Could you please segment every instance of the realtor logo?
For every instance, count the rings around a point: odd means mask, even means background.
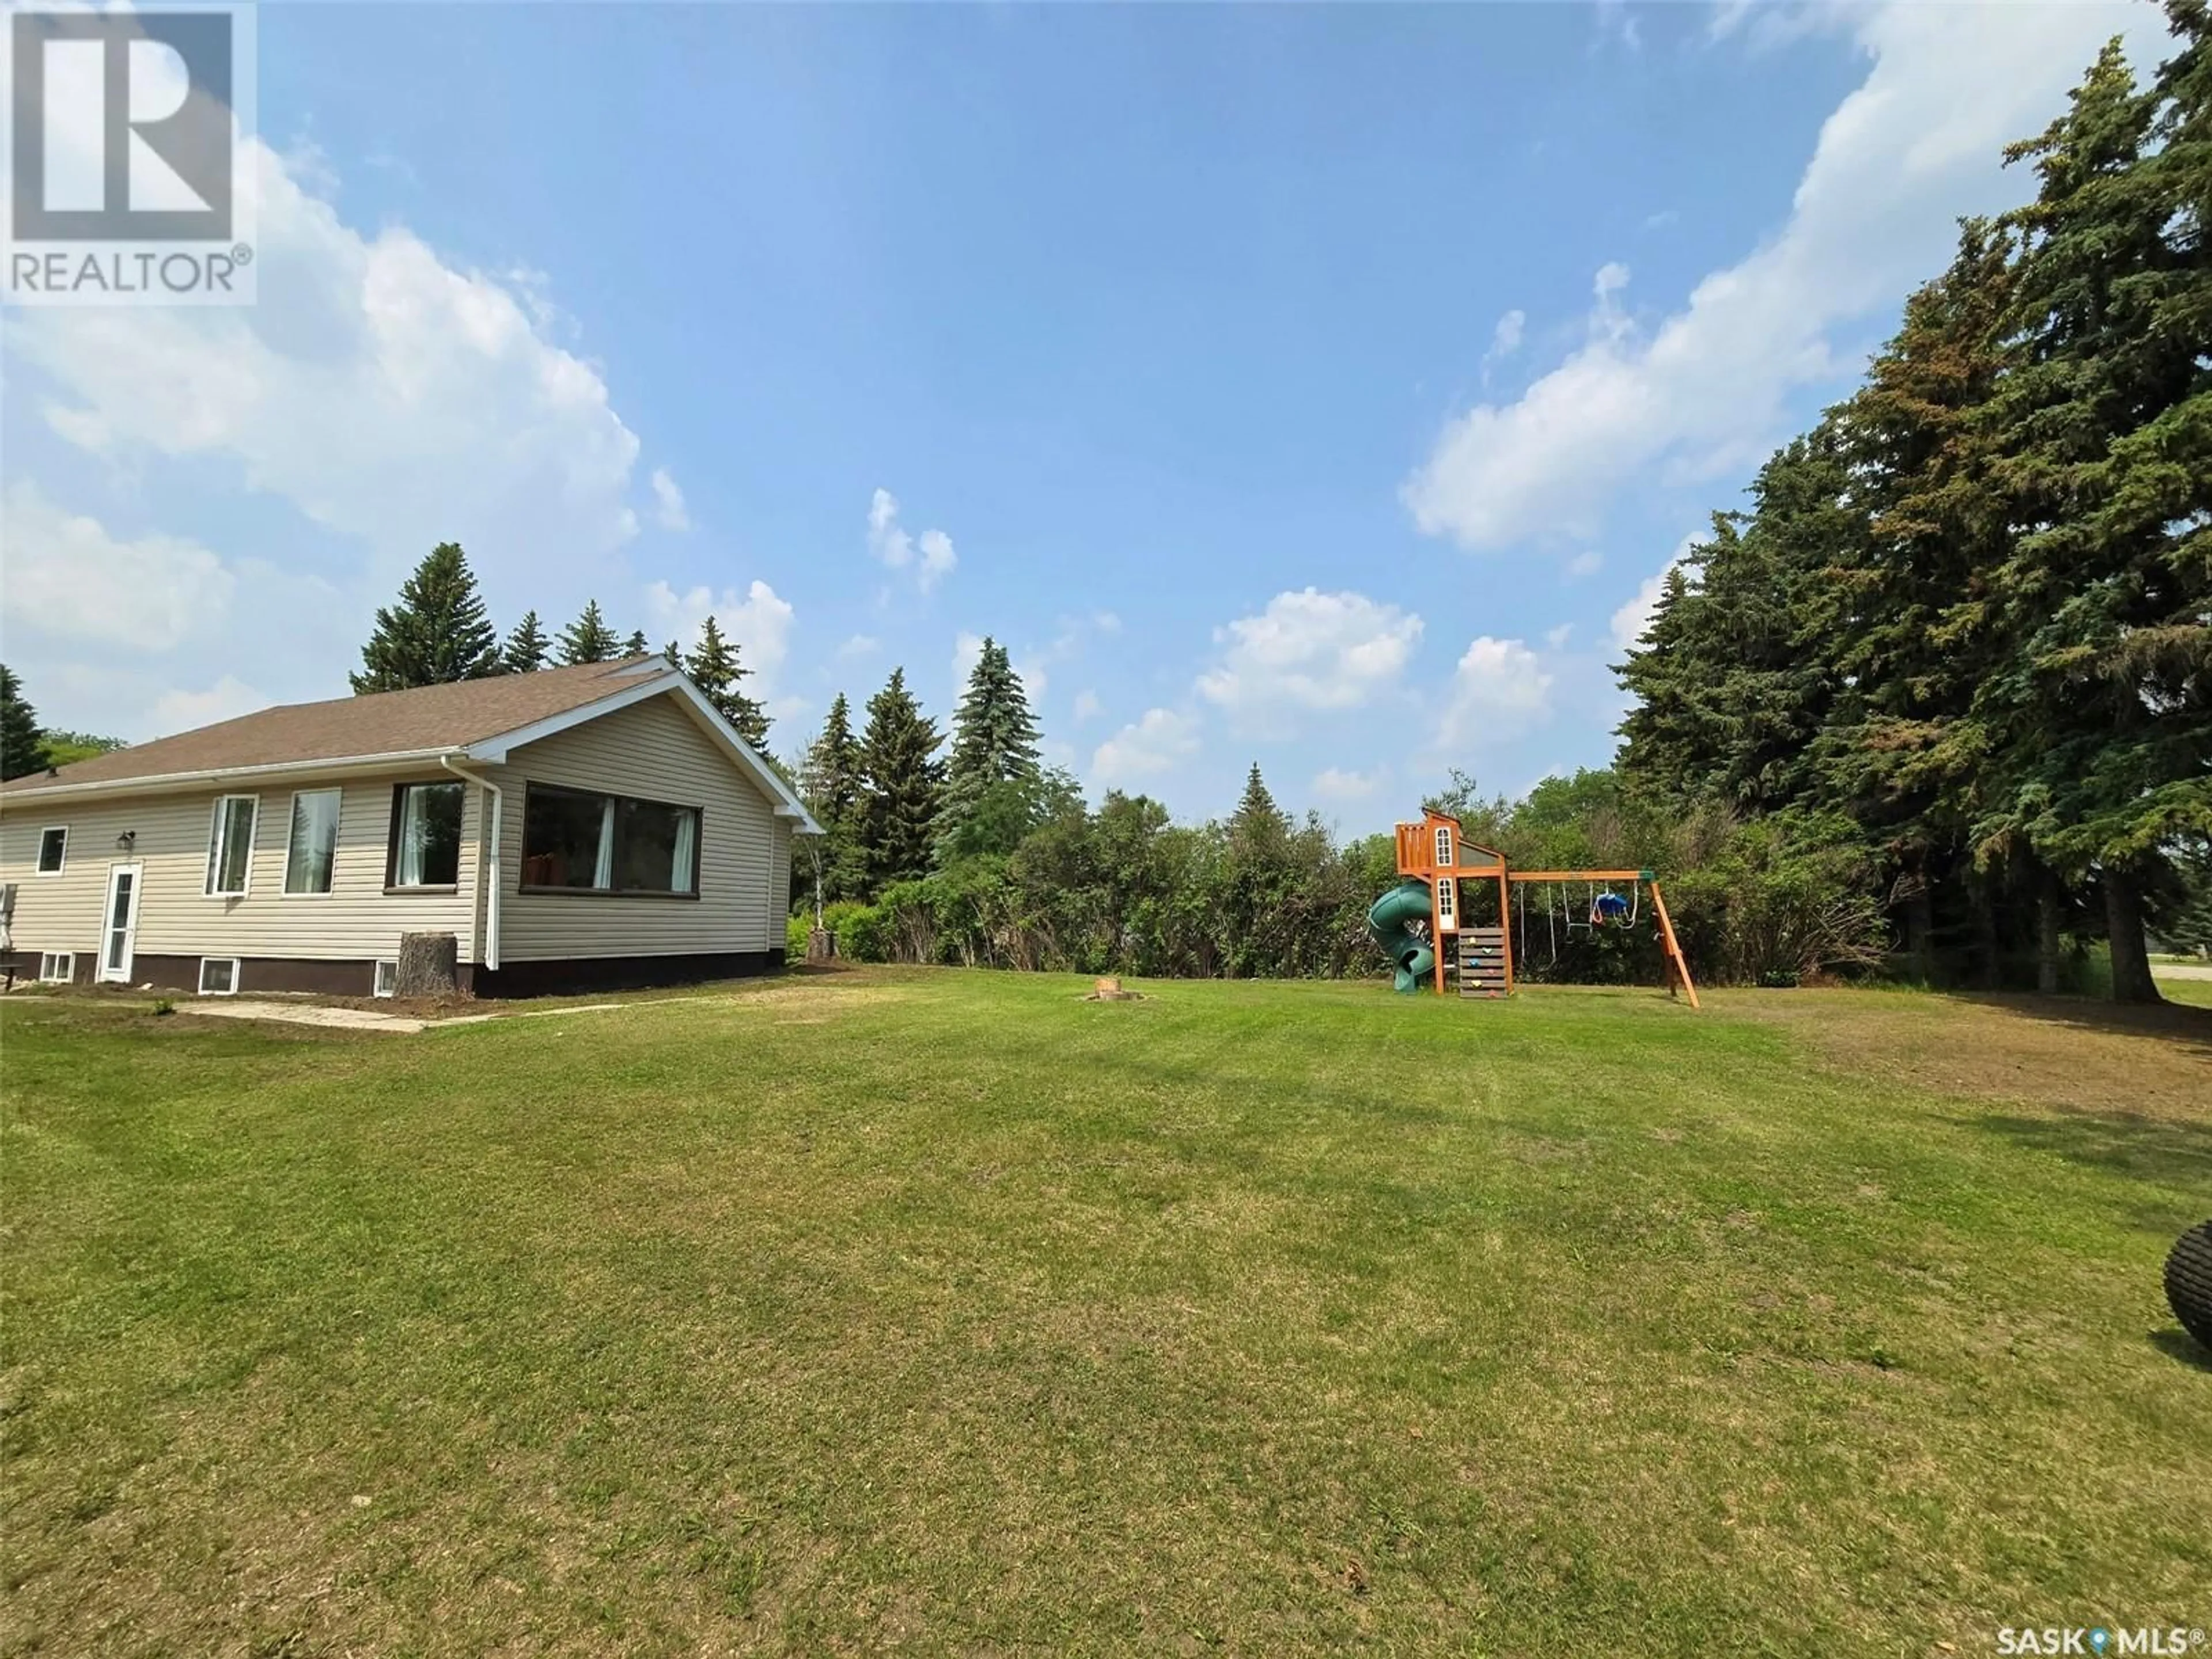
[[[251,128],[252,15],[251,7],[198,5],[190,9],[99,12],[14,9],[7,35],[9,216],[4,269],[6,297],[21,303],[119,304],[246,303],[252,299]]]

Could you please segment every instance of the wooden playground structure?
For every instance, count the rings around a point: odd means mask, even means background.
[[[1624,883],[1639,884],[1650,890],[1658,940],[1669,975],[1667,988],[1671,997],[1679,988],[1692,1009],[1699,1007],[1698,994],[1651,870],[1511,870],[1502,852],[1465,841],[1458,818],[1426,810],[1420,823],[1401,823],[1395,827],[1398,876],[1424,882],[1428,887],[1434,991],[1443,995],[1446,987],[1446,939],[1455,940],[1459,993],[1463,997],[1503,997],[1511,994],[1515,975],[1510,906],[1515,885],[1584,884],[1593,889],[1591,926],[1600,925],[1596,886]],[[1497,883],[1498,909],[1498,926],[1462,925],[1468,883]],[[1623,901],[1630,926],[1635,919],[1633,906]]]

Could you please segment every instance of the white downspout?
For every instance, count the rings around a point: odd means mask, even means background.
[[[465,781],[476,783],[486,792],[489,803],[489,872],[490,884],[485,910],[485,937],[479,954],[485,971],[496,973],[500,966],[501,874],[501,861],[503,796],[501,787],[483,775],[455,764],[450,756],[440,756],[441,766]]]

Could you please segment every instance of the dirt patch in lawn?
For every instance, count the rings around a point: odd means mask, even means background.
[[[1929,998],[1845,990],[1718,994],[1715,1000],[1729,1012],[1786,1026],[1814,1052],[1838,1069],[1873,1075],[1938,1093],[2099,1112],[2120,1112],[2205,1121],[2212,1109],[2212,1010],[2177,1006],[2129,1009],[2080,999],[1988,994]]]

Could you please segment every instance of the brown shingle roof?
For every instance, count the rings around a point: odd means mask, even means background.
[[[9,781],[3,790],[7,798],[64,785],[118,782],[252,766],[313,763],[465,746],[597,702],[636,684],[638,665],[660,666],[652,657],[631,657],[611,661],[271,708],[71,763],[58,769]]]

